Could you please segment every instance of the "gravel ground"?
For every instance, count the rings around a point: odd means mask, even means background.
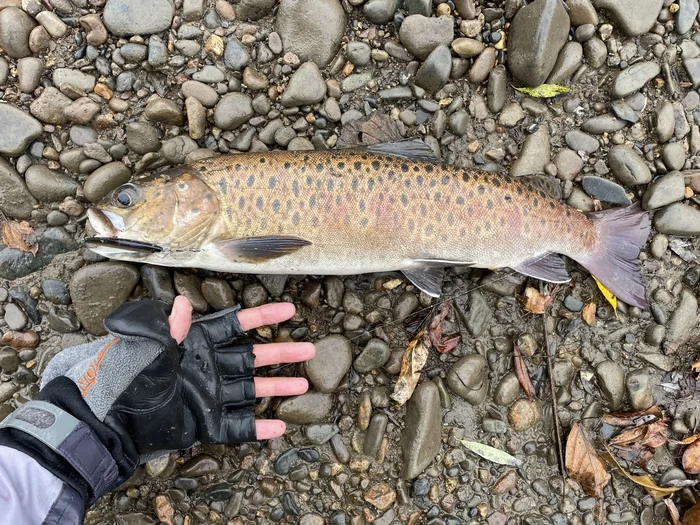
[[[4,333],[0,355],[0,418],[37,394],[40,373],[58,350],[103,334],[102,320],[120,303],[146,296],[171,301],[176,292],[189,297],[198,313],[287,299],[299,307],[289,324],[257,330],[259,341],[311,340],[317,343],[318,356],[307,364],[270,371],[309,377],[313,391],[292,400],[264,399],[258,413],[278,416],[290,423],[288,435],[262,444],[199,447],[149,462],[124,486],[101,499],[88,515],[88,525],[296,523],[305,524],[593,524],[596,500],[559,472],[544,337],[545,327],[553,343],[552,374],[562,434],[577,420],[597,438],[609,437],[612,429],[599,421],[603,413],[663,406],[673,440],[698,431],[700,410],[690,366],[696,359],[700,218],[700,94],[700,37],[697,0],[404,0],[176,0],[0,0],[0,209],[10,219],[27,220],[37,233],[39,252],[34,256],[3,246],[0,250],[0,324]],[[527,315],[518,299],[527,279],[504,272],[450,270],[443,293],[455,301],[444,332],[462,334],[454,352],[430,355],[420,386],[405,408],[390,402],[412,321],[429,312],[432,300],[396,276],[308,277],[226,275],[165,269],[103,260],[82,247],[87,207],[126,181],[156,169],[228,152],[330,148],[373,112],[388,116],[402,135],[423,138],[444,159],[458,166],[517,175],[547,174],[568,204],[587,211],[638,201],[654,213],[654,232],[641,257],[651,308],[645,311],[620,305],[618,319],[585,270],[572,266],[573,283],[558,291],[549,315]],[[666,505],[615,473],[604,500],[604,518],[610,523],[668,523]],[[685,479],[677,444],[658,447],[645,470],[660,485]],[[480,459],[459,444],[463,438],[505,450],[525,463],[517,470]],[[513,344],[522,350],[539,399],[527,401],[513,371]],[[513,88],[544,83],[569,86],[573,91],[551,99],[531,98]],[[672,496],[682,513],[695,502],[688,487]],[[581,309],[596,302],[595,327],[583,322]]]

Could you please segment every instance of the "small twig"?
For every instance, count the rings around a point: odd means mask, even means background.
[[[551,348],[549,340],[549,336],[547,326],[547,322],[548,308],[542,317],[545,345],[545,349],[547,360],[547,364],[553,408],[553,422],[556,440],[557,456],[559,465],[559,469],[562,476],[566,477],[566,473],[561,436],[561,429],[558,414],[558,405],[556,395],[556,390],[553,378],[553,371],[551,355]],[[555,296],[558,289],[554,289]]]

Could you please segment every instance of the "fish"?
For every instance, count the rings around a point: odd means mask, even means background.
[[[459,168],[437,160],[429,146],[418,139],[342,150],[244,153],[214,157],[153,174],[118,187],[88,211],[88,220],[95,235],[85,240],[90,250],[109,258],[172,267],[188,267],[230,273],[309,275],[348,275],[400,271],[419,289],[434,297],[440,297],[445,268],[461,266],[490,269],[509,268],[530,277],[554,283],[567,283],[571,278],[561,254],[581,264],[624,303],[642,308],[648,307],[638,256],[651,231],[651,219],[639,204],[584,214],[552,197],[530,178]]]

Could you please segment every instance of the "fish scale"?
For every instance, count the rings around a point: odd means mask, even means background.
[[[106,257],[170,266],[187,266],[231,273],[341,275],[400,270],[420,289],[434,296],[440,293],[443,267],[462,265],[486,268],[510,267],[528,276],[561,283],[570,280],[561,253],[579,262],[623,300],[635,306],[647,305],[637,257],[650,231],[650,217],[637,206],[585,214],[552,198],[530,179],[458,168],[436,161],[427,145],[414,142],[374,145],[366,149],[289,152],[249,153],[214,157],[148,177],[120,187],[89,212],[90,222],[103,237],[89,246]]]

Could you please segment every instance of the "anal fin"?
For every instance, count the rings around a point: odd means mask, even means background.
[[[571,280],[563,260],[560,256],[554,253],[548,253],[531,258],[511,268],[524,275],[549,282],[558,283],[565,283]]]
[[[437,267],[417,267],[402,270],[403,274],[409,279],[409,281],[422,291],[432,297],[439,297],[441,294],[444,275],[444,266]]]
[[[284,256],[294,252],[313,243],[305,239],[293,236],[258,236],[222,241],[218,241],[216,245],[225,255],[235,261],[242,262],[262,262]]]

